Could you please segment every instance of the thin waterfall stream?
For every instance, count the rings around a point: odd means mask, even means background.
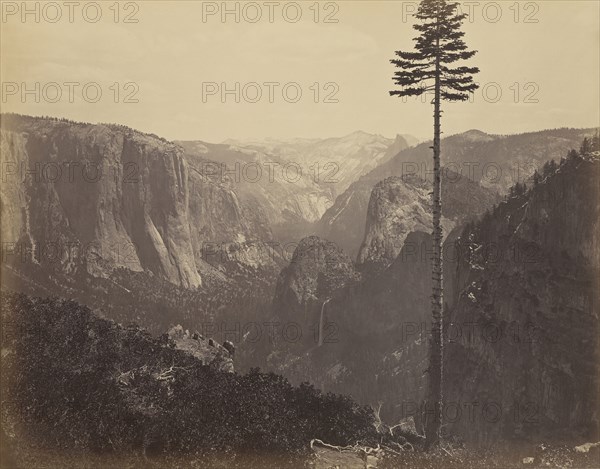
[[[322,346],[323,342],[323,338],[324,318],[324,314],[325,306],[331,299],[332,298],[327,298],[323,303],[321,308],[319,325],[318,336],[318,346]]]

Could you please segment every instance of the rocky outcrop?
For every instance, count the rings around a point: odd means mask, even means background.
[[[325,340],[306,341],[301,348],[283,344],[270,354],[269,365],[295,382],[311,381],[328,391],[344,391],[363,403],[373,404],[382,403],[382,415],[389,423],[413,413],[424,394],[426,379],[424,372],[427,367],[427,338],[431,285],[431,266],[429,255],[431,248],[431,235],[423,232],[408,233],[401,251],[392,264],[383,271],[365,278],[362,282],[348,282],[340,288],[321,295],[311,311],[314,324],[324,327]],[[287,301],[288,305],[301,301],[301,295],[296,295],[293,302]],[[311,303],[303,303],[307,309]],[[401,402],[409,403],[403,408]]]
[[[497,202],[491,195],[498,193],[504,196],[512,185],[529,180],[535,169],[539,169],[549,160],[562,158],[571,148],[578,148],[583,136],[593,134],[594,129],[557,129],[519,135],[497,136],[474,130],[445,138],[442,142],[442,163],[444,167],[442,173],[452,184],[443,185],[443,215],[450,220],[464,215],[462,208],[465,202],[480,206],[477,211],[469,214],[480,214]],[[431,142],[426,142],[402,151],[386,162],[382,163],[353,183],[337,197],[335,202],[324,214],[317,226],[317,234],[333,241],[353,257],[357,256],[365,235],[355,227],[364,225],[372,189],[381,181],[391,176],[404,177],[413,175],[431,182],[432,178]],[[461,193],[459,182],[469,179],[478,183],[488,191],[480,192]]]
[[[230,342],[226,342],[222,345],[218,344],[211,338],[206,338],[197,332],[190,333],[188,330],[184,330],[180,324],[171,328],[167,334],[169,339],[172,340],[176,348],[185,352],[200,360],[202,363],[220,371],[234,373],[233,355],[234,348]]]
[[[528,191],[521,189],[479,220],[451,230],[444,244],[445,329],[444,406],[447,432],[473,442],[486,444],[502,439],[581,441],[597,439],[599,367],[597,280],[600,276],[598,252],[600,162],[597,158],[572,156]],[[269,364],[295,381],[309,380],[326,390],[348,392],[361,403],[382,404],[381,417],[392,424],[412,414],[419,424],[426,394],[430,321],[431,271],[431,237],[428,233],[410,232],[393,262],[378,274],[367,275],[360,283],[350,283],[333,294],[324,309],[324,323],[333,325],[333,340],[285,353],[272,353]]]
[[[597,283],[600,273],[599,250],[599,192],[600,162],[597,158],[572,155],[528,192],[515,194],[477,224],[468,226],[457,243],[458,262],[453,273],[456,286],[446,296],[449,306],[449,324],[446,360],[446,398],[456,406],[478,405],[478,410],[471,418],[465,414],[451,423],[449,429],[470,439],[484,443],[499,438],[550,438],[597,437],[598,422],[599,348],[598,340],[599,302]]]
[[[415,138],[408,135],[398,135],[393,139],[361,131],[356,131],[344,136],[321,139],[312,139],[298,138],[285,140],[275,139],[240,141],[231,140],[226,142],[238,147],[265,153],[285,164],[297,165],[320,186],[330,191],[333,195],[333,199],[347,189],[349,185],[379,165],[384,163],[401,151],[409,146],[408,140],[414,142]]]
[[[82,264],[93,275],[105,275],[116,267],[147,271],[190,289],[201,285],[206,243],[246,241],[256,237],[266,242],[271,239],[270,229],[259,210],[239,198],[231,184],[194,170],[199,160],[187,156],[180,147],[161,138],[114,125],[95,125],[14,115],[2,115],[2,176],[6,181],[2,186],[2,238],[21,261],[26,256],[32,262],[46,264],[50,267],[71,270]],[[48,249],[52,249],[52,258],[48,259]]]
[[[400,178],[396,177],[390,177],[379,183],[374,187],[370,198],[365,229],[365,237],[358,255],[357,263],[365,271],[381,271],[396,259],[402,247],[409,232],[416,231],[432,232],[432,222],[430,186],[426,181],[415,177]],[[442,225],[444,233],[449,233],[454,227],[455,221],[442,216]]]
[[[406,149],[417,144],[419,142],[416,138],[409,135],[403,135],[397,134],[393,142],[386,151],[385,156],[382,161],[378,162],[380,164],[396,156],[397,154]]]
[[[260,212],[268,227],[274,231],[278,239],[289,240],[299,240],[297,233],[319,219],[328,207],[333,203],[334,195],[330,187],[320,184],[319,180],[309,168],[294,161],[287,161],[259,149],[223,144],[212,144],[196,141],[177,142],[184,148],[189,160],[194,160],[196,173],[209,174],[212,178],[223,182],[228,181],[235,186],[236,193],[251,206],[252,210]],[[255,239],[265,242],[271,239]]]
[[[303,315],[321,304],[337,291],[349,283],[358,280],[359,275],[355,270],[352,262],[348,256],[333,243],[315,236],[311,236],[301,240],[295,250],[291,261],[287,267],[282,270],[277,285],[273,305],[275,313],[280,317],[293,318],[297,319],[297,315],[302,312]]]

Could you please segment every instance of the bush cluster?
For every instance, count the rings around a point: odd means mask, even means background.
[[[253,369],[249,374],[226,373],[211,368],[176,348],[166,335],[155,337],[134,325],[123,327],[111,321],[96,317],[88,308],[71,301],[31,298],[24,295],[3,292],[1,299],[3,331],[3,382],[3,424],[13,429],[15,434],[32,438],[38,444],[56,449],[76,448],[95,451],[138,451],[151,458],[167,454],[182,454],[199,458],[226,454],[234,461],[238,456],[259,453],[288,460],[307,456],[310,439],[317,438],[338,446],[373,441],[373,413],[344,396],[321,392],[307,383],[295,388],[283,377]]]

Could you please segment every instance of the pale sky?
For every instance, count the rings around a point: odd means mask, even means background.
[[[389,97],[394,69],[389,62],[396,50],[412,50],[413,20],[408,14],[417,2],[375,1],[301,2],[226,2],[230,11],[239,8],[239,23],[232,12],[221,21],[222,2],[170,1],[121,2],[117,10],[112,2],[81,2],[71,8],[67,2],[27,2],[32,12],[22,17],[21,2],[2,2],[1,51],[2,111],[36,115],[50,115],[91,122],[115,122],[172,139],[199,139],[215,143],[228,138],[331,137],[361,130],[391,137],[400,132],[428,139],[432,131],[432,105]],[[480,52],[468,62],[482,70],[475,79],[486,87],[476,92],[473,103],[445,104],[442,126],[447,135],[475,128],[488,132],[505,134],[559,127],[591,127],[599,125],[600,91],[599,1],[553,1],[536,2],[466,2],[465,11],[475,13],[464,25],[466,45]],[[234,92],[221,98],[222,83]],[[236,103],[235,82],[239,83],[240,103]],[[98,102],[93,102],[97,88],[103,92]],[[23,85],[34,92],[23,97]],[[294,101],[298,87],[303,95]],[[103,17],[93,23],[99,11]]]

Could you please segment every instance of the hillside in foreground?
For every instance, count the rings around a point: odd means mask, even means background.
[[[58,451],[66,455],[106,454],[108,458],[126,458],[136,454],[139,462],[172,463],[176,461],[211,465],[210,460],[220,460],[227,467],[280,467],[284,465],[300,466],[310,453],[309,443],[315,437],[341,446],[374,439],[373,415],[369,409],[360,407],[344,396],[322,393],[306,383],[295,388],[283,377],[254,370],[246,375],[223,372],[178,349],[168,336],[154,337],[136,326],[122,327],[113,322],[95,317],[89,309],[71,301],[32,298],[17,294],[1,293],[2,331],[2,410],[3,444],[19,467],[41,467],[40,461],[30,465],[29,455]]]

